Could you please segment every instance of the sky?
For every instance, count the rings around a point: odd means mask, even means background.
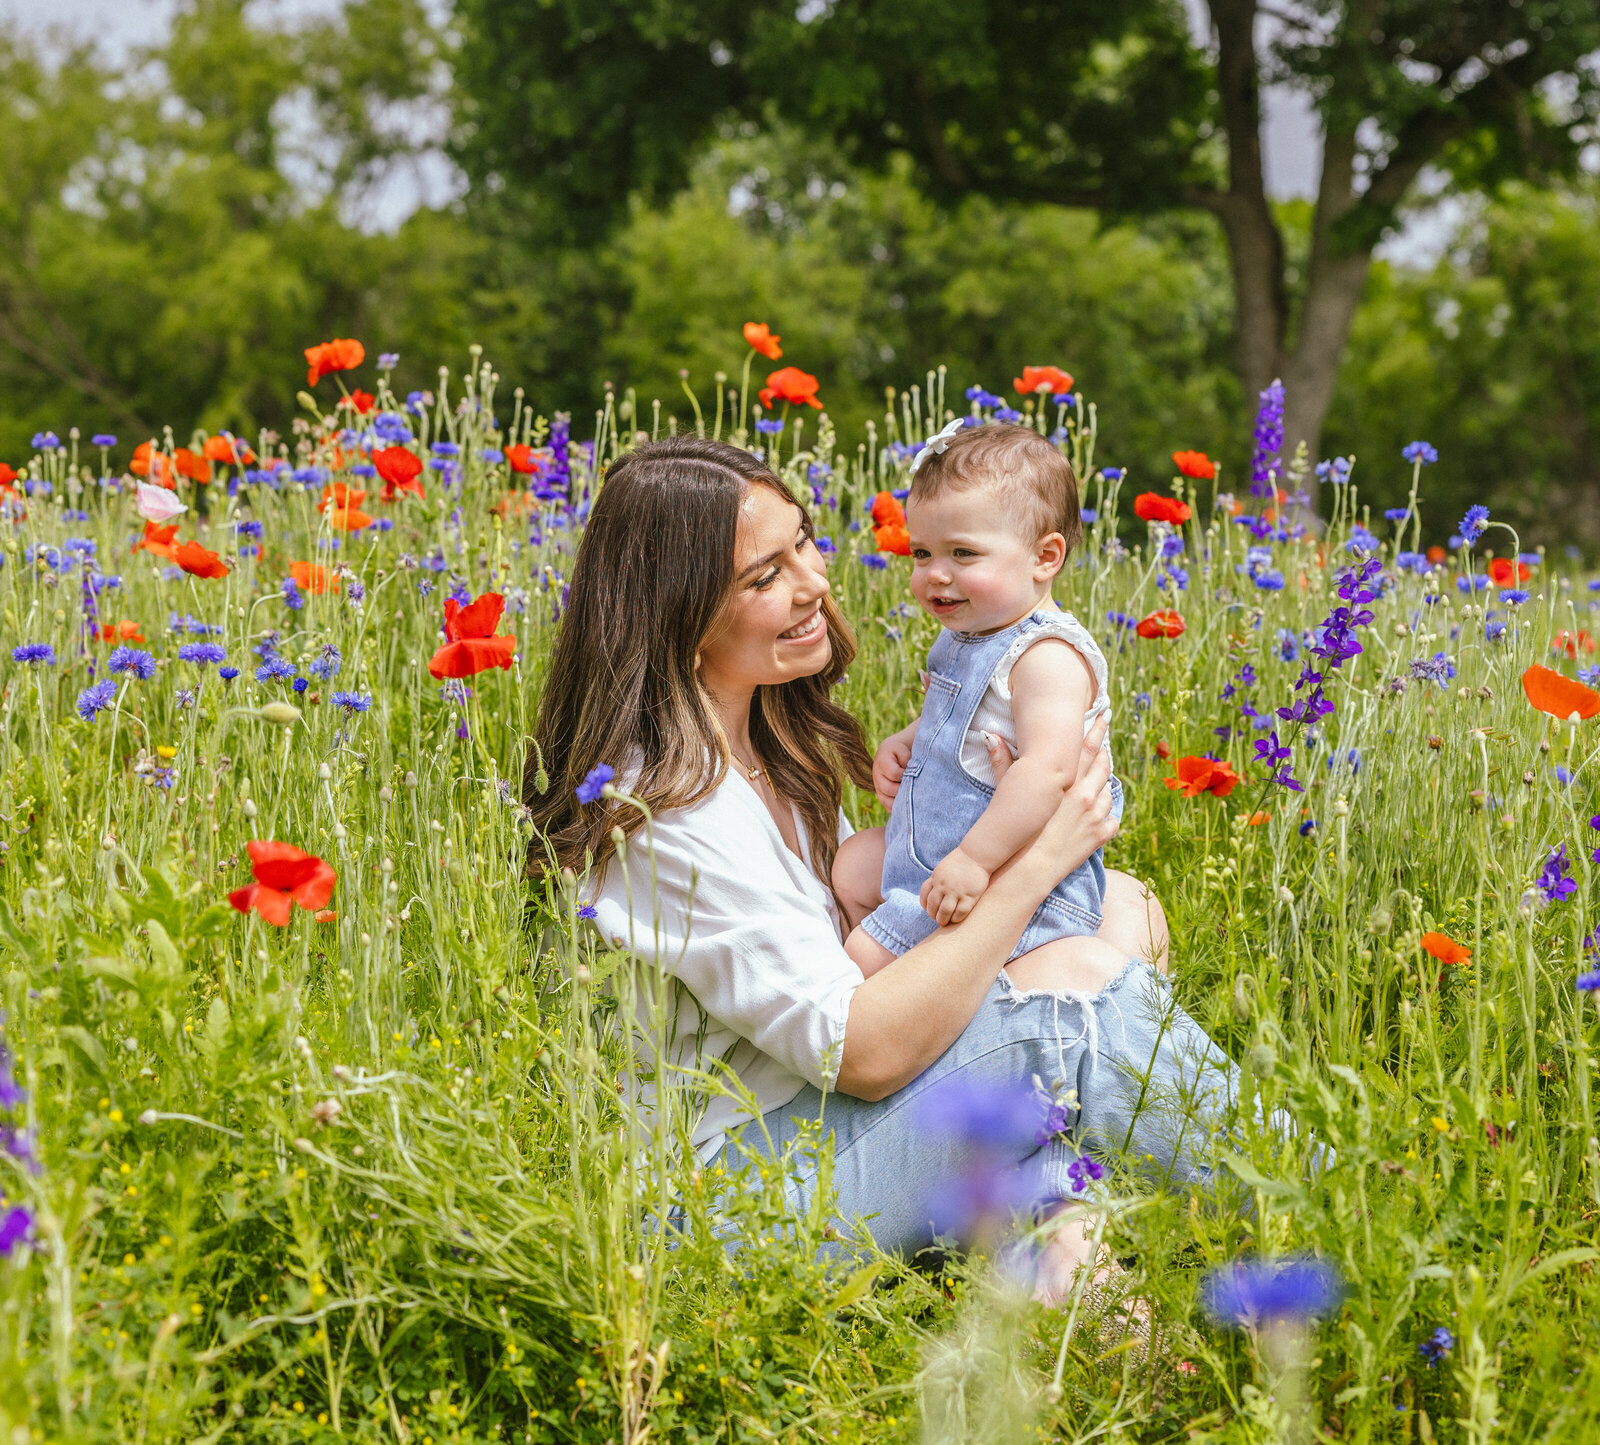
[[[136,46],[158,43],[166,33],[178,0],[0,0],[0,21],[43,40],[53,30],[77,37],[94,36],[113,56],[120,57]],[[1268,191],[1277,199],[1314,196],[1321,162],[1320,134],[1314,113],[1306,96],[1288,87],[1269,87],[1263,94],[1263,156]],[[390,175],[376,198],[378,225],[391,229],[420,204],[438,204],[457,191],[459,185],[441,154]],[[1404,233],[1379,247],[1379,254],[1401,264],[1429,266],[1441,255],[1458,215],[1447,206],[1421,207],[1410,217]],[[255,0],[261,18],[290,19],[336,11],[341,0]],[[1197,38],[1209,31],[1205,0],[1184,0]]]

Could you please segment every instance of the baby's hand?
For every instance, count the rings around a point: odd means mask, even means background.
[[[925,911],[940,927],[963,922],[990,883],[990,873],[958,847],[949,854],[933,871],[921,890],[920,901]]]
[[[906,731],[902,731],[885,739],[876,752],[873,765],[873,782],[876,795],[885,809],[891,809],[911,756],[912,742]]]

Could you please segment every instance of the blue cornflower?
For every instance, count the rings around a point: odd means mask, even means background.
[[[114,703],[117,692],[117,684],[109,679],[104,679],[79,693],[76,703],[76,710],[85,721],[91,721],[102,711],[107,709]]]
[[[1476,504],[1468,508],[1460,525],[1460,534],[1466,542],[1474,542],[1482,535],[1489,521],[1490,513],[1488,508],[1480,504]]]
[[[154,658],[148,651],[124,645],[113,650],[107,660],[107,669],[113,673],[130,673],[142,680],[148,680],[156,672],[156,663]]]
[[[380,371],[391,371],[398,365],[399,359],[398,353],[384,352],[379,355],[377,364]]]
[[[1586,992],[1600,992],[1600,967],[1587,972],[1579,974],[1575,981],[1575,985],[1578,990]]]
[[[1101,468],[1101,474],[1105,480],[1114,482],[1120,480],[1125,474],[1125,469],[1117,467],[1110,467],[1108,468]]]
[[[1338,1304],[1343,1292],[1338,1273],[1332,1265],[1313,1257],[1241,1261],[1210,1271],[1201,1289],[1203,1307],[1220,1324],[1252,1327],[1273,1321],[1306,1319],[1328,1312]]]
[[[1351,459],[1343,457],[1335,457],[1318,463],[1314,470],[1316,479],[1336,485],[1343,485],[1349,481],[1353,464]]]
[[[419,415],[433,400],[431,393],[420,390],[408,392],[405,403],[406,410]]]
[[[247,520],[236,521],[235,528],[238,535],[257,539],[263,536],[263,523],[258,520]]]
[[[306,598],[293,577],[283,579],[280,588],[283,600],[287,607],[293,611],[303,610]]]
[[[295,677],[296,667],[275,653],[267,656],[254,674],[258,683]]]
[[[758,433],[773,435],[780,434],[784,428],[784,422],[780,419],[759,418],[756,422],[756,429]]]
[[[369,695],[350,691],[335,691],[332,695],[331,701],[334,706],[342,708],[351,713],[365,713],[370,709],[371,699]]]
[[[296,677],[292,684],[293,690],[297,693],[304,693],[309,687],[309,679]]]
[[[863,565],[874,570],[881,570],[887,567],[887,559],[883,554],[875,552],[861,555],[860,560]]]
[[[364,600],[366,592],[363,582],[357,580],[350,583],[346,593],[347,599],[354,604],[358,604]]]
[[[1442,689],[1449,680],[1456,676],[1456,669],[1452,660],[1443,652],[1438,652],[1428,659],[1414,659],[1410,665],[1410,675],[1419,680],[1436,682]]]
[[[1518,606],[1527,602],[1531,594],[1523,589],[1510,589],[1499,593],[1499,601],[1506,606]]]
[[[52,450],[60,448],[61,444],[56,434],[50,431],[37,433],[32,437],[31,446],[37,450]]]
[[[1318,825],[1317,820],[1313,818],[1308,818],[1300,824],[1297,830],[1300,836],[1305,837],[1310,836],[1316,829]]]
[[[1012,423],[1021,423],[1024,419],[1024,414],[1012,408],[1003,405],[996,408],[994,412],[994,419],[999,422]]]
[[[1492,642],[1499,640],[1506,635],[1507,627],[1506,621],[1496,618],[1486,619],[1485,628],[1485,639]]]
[[[1004,406],[1004,401],[1002,397],[988,392],[980,385],[975,385],[968,388],[965,394],[968,400],[977,402],[980,407],[992,408]]]
[[[186,688],[179,688],[174,691],[174,703],[180,709],[186,709],[195,705],[198,695],[195,690]]]
[[[1554,903],[1565,901],[1577,890],[1577,884],[1569,875],[1570,866],[1566,854],[1566,845],[1562,844],[1551,850],[1535,882],[1535,886],[1547,902]]]
[[[592,903],[586,902],[578,907],[577,914],[578,918],[588,920],[594,920],[598,915],[598,910]]]
[[[1522,565],[1532,568],[1542,565],[1543,557],[1538,552],[1524,552],[1518,554],[1517,561]]]
[[[1288,629],[1280,628],[1275,633],[1278,655],[1282,661],[1289,662],[1297,660],[1300,650],[1300,640],[1296,633]]]
[[[1080,509],[1080,516],[1082,524],[1086,526],[1092,526],[1098,521],[1098,513],[1096,509],[1085,507]]]
[[[1285,578],[1281,571],[1274,569],[1253,573],[1253,580],[1258,589],[1269,591],[1282,591],[1285,586]]]
[[[57,659],[52,645],[45,643],[24,643],[12,649],[12,658],[16,663],[55,665]]]
[[[602,763],[590,770],[575,790],[576,796],[580,804],[591,804],[601,799],[605,786],[611,782],[615,775],[614,770],[608,765]]]
[[[342,657],[337,647],[331,644],[325,644],[317,656],[310,664],[308,670],[313,676],[323,681],[329,681],[338,674],[342,663]]]
[[[1554,774],[1557,784],[1563,787],[1570,786],[1574,779],[1574,775],[1570,769],[1559,763],[1554,765]]]
[[[1463,593],[1473,593],[1485,590],[1490,586],[1490,580],[1487,576],[1480,574],[1461,574],[1456,577],[1456,584],[1457,590]]]
[[[226,655],[225,648],[218,644],[206,642],[181,645],[178,650],[179,660],[200,664],[214,664],[222,662]]]
[[[814,544],[819,552],[825,555],[831,555],[836,553],[837,547],[829,537],[818,535],[813,538]]]
[[[1414,463],[1420,463],[1425,465],[1436,463],[1438,459],[1438,454],[1436,448],[1426,441],[1417,440],[1410,443],[1402,449],[1402,456],[1404,460]]]
[[[1375,551],[1379,547],[1378,539],[1366,528],[1358,523],[1352,527],[1350,535],[1345,544],[1346,552],[1365,554]]]
[[[1392,522],[1400,522],[1410,515],[1410,507],[1402,507],[1385,509],[1384,516]]]
[[[1422,1358],[1427,1361],[1430,1367],[1435,1366],[1448,1356],[1455,1344],[1455,1338],[1448,1328],[1441,1325],[1435,1329],[1431,1335],[1419,1345],[1419,1352]]]
[[[1136,627],[1138,619],[1128,614],[1115,610],[1111,610],[1106,613],[1107,620],[1112,626],[1122,629],[1130,629]]]
[[[224,666],[219,671],[219,676],[223,682],[230,682],[240,675],[239,669],[229,666]]]
[[[110,434],[94,434],[91,438],[91,444],[97,447],[106,448],[114,447],[117,443],[117,436]]]
[[[1402,551],[1397,554],[1395,560],[1396,565],[1400,570],[1412,572],[1420,575],[1428,571],[1428,564],[1424,554],[1412,551]]]
[[[1600,684],[1600,664],[1578,667],[1577,672],[1578,680],[1591,687]]]
[[[431,450],[434,455],[442,457],[457,457],[460,453],[460,446],[456,443],[448,441],[437,441],[431,444]]]

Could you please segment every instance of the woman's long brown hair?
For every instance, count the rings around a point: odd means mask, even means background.
[[[589,516],[571,575],[567,608],[554,649],[525,770],[522,794],[537,831],[528,859],[529,873],[539,877],[552,865],[580,872],[608,857],[615,826],[628,836],[642,824],[640,811],[605,800],[580,806],[574,789],[601,763],[628,774],[629,789],[655,813],[695,803],[720,785],[730,760],[728,745],[695,670],[696,653],[720,619],[732,596],[738,513],[752,486],[768,486],[806,513],[775,474],[739,448],[697,438],[672,438],[645,444],[613,464]],[[830,662],[818,674],[758,688],[752,701],[749,733],[776,794],[795,805],[809,833],[812,866],[826,883],[837,847],[837,817],[846,777],[870,789],[872,763],[858,722],[829,696],[855,655],[855,638],[830,596],[822,604],[831,646]],[[539,789],[541,765],[548,782]]]

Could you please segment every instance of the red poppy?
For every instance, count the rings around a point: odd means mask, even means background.
[[[294,903],[314,913],[325,908],[337,883],[337,873],[327,862],[288,844],[274,841],[251,840],[247,845],[255,882],[228,894],[229,903],[242,914],[255,910],[268,922],[280,928],[288,924]]]
[[[1054,395],[1070,392],[1074,380],[1071,375],[1054,366],[1024,366],[1021,377],[1014,379],[1014,388],[1019,394],[1030,395],[1047,391]]]
[[[374,518],[359,509],[367,495],[366,490],[351,488],[345,482],[336,481],[325,485],[317,510],[325,514],[330,526],[337,530],[346,531],[360,530],[372,524]]]
[[[0,493],[9,493],[13,490],[11,484],[16,480],[18,472],[8,464],[0,463]]]
[[[171,561],[174,557],[174,542],[178,529],[178,524],[161,525],[151,522],[146,522],[143,536],[134,545],[133,551],[146,550],[156,555],[165,557]]]
[[[504,612],[504,598],[500,593],[484,593],[464,608],[453,597],[445,600],[445,620],[446,644],[437,650],[429,664],[430,674],[436,678],[465,678],[494,667],[510,669],[517,644],[514,636],[494,634]]]
[[[374,452],[372,460],[378,474],[386,482],[381,500],[392,501],[401,490],[424,496],[424,490],[419,478],[423,470],[423,461],[406,447],[394,446]]]
[[[203,448],[203,455],[207,460],[226,465],[252,465],[257,457],[249,447],[236,445],[234,439],[225,435],[217,435],[207,439]]]
[[[505,447],[503,451],[511,470],[516,473],[524,475],[532,475],[538,471],[539,463],[537,454],[532,447],[524,444]]]
[[[1441,565],[1448,559],[1446,549],[1442,546],[1435,544],[1426,549],[1426,557],[1430,565]]]
[[[197,542],[190,540],[179,544],[172,553],[173,560],[187,573],[203,579],[221,579],[228,576],[229,569],[216,552],[206,548]]]
[[[903,525],[891,523],[887,525],[874,528],[874,539],[877,550],[882,553],[904,556],[910,556],[909,534]]]
[[[1250,815],[1247,820],[1247,826],[1260,826],[1270,821],[1272,814],[1270,810],[1258,810]]]
[[[1420,941],[1421,947],[1434,958],[1445,964],[1461,964],[1470,962],[1472,955],[1471,951],[1442,932],[1427,932],[1422,935]]]
[[[1576,714],[1579,719],[1588,719],[1600,712],[1600,693],[1542,665],[1534,664],[1521,676],[1523,689],[1529,701],[1535,708],[1556,718],[1567,719]]]
[[[129,464],[130,471],[137,476],[148,477],[151,482],[170,490],[176,487],[169,458],[154,448],[151,442],[145,440],[136,447]]]
[[[347,339],[336,339],[305,349],[305,356],[308,363],[308,385],[315,385],[323,376],[332,372],[350,370],[362,364],[365,354],[363,345],[358,341]]]
[[[176,449],[173,456],[173,464],[178,474],[201,484],[209,483],[212,476],[210,464],[204,457],[187,448],[181,447]]]
[[[142,633],[140,624],[131,620],[124,620],[114,624],[105,624],[100,629],[99,634],[102,641],[124,643],[143,643],[147,640]]]
[[[1154,750],[1158,758],[1165,760],[1170,758],[1172,749],[1170,744],[1163,740],[1156,743]]]
[[[782,354],[780,345],[781,337],[771,333],[767,323],[746,322],[743,327],[743,337],[754,350],[769,359],[779,359]]]
[[[1579,651],[1592,654],[1595,650],[1594,640],[1586,630],[1579,630],[1575,635],[1567,630],[1563,630],[1556,633],[1552,639],[1552,650],[1569,658],[1575,659]]]
[[[767,384],[759,393],[763,406],[770,408],[774,400],[797,405],[804,404],[820,410],[823,406],[816,394],[820,384],[817,378],[790,365],[768,375]]]
[[[316,595],[324,593],[333,583],[332,573],[320,565],[304,561],[297,561],[290,564],[290,576],[300,590]]]
[[[871,516],[875,527],[890,525],[905,526],[906,517],[902,503],[888,491],[881,491],[874,496],[871,508]]]
[[[1513,587],[1519,582],[1527,580],[1531,574],[1530,569],[1526,564],[1506,558],[1495,558],[1488,563],[1488,574],[1495,587],[1503,589]]]
[[[529,491],[508,491],[491,506],[491,511],[507,520],[525,516],[536,509],[538,499]]]
[[[358,388],[353,390],[348,397],[344,399],[344,403],[360,414],[364,415],[369,413],[374,409],[376,398],[371,394]]]
[[[1195,479],[1210,480],[1216,477],[1216,465],[1203,452],[1187,450],[1172,453],[1173,461],[1181,475]]]
[[[1178,499],[1167,497],[1151,492],[1139,494],[1135,501],[1134,508],[1136,516],[1143,520],[1168,523],[1174,525],[1182,525],[1190,519],[1192,512],[1188,504]]]
[[[1174,610],[1164,609],[1154,611],[1139,621],[1135,629],[1138,636],[1144,639],[1169,639],[1179,637],[1186,629],[1186,624],[1181,614]]]
[[[1186,756],[1175,762],[1176,775],[1162,780],[1169,789],[1180,790],[1185,798],[1193,798],[1202,793],[1210,793],[1219,798],[1226,797],[1241,780],[1239,776],[1228,763],[1204,757]]]

